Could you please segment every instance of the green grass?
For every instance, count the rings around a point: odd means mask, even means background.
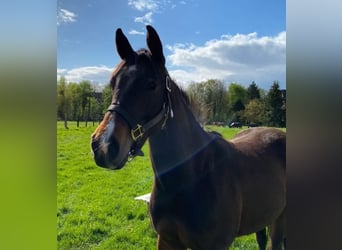
[[[144,157],[137,157],[131,162],[127,163],[123,169],[116,171],[107,170],[97,167],[93,161],[90,149],[90,136],[96,128],[91,125],[86,128],[83,123],[78,129],[75,123],[69,122],[69,130],[64,129],[62,122],[57,122],[57,235],[58,249],[156,249],[157,236],[151,226],[147,206],[144,202],[134,200],[134,197],[150,192],[152,187],[153,175],[150,162],[147,144],[143,147]],[[237,238],[230,249],[258,249],[254,234],[243,237]],[[218,131],[226,138],[232,138],[240,129],[208,126],[208,129]]]
[[[69,130],[65,130],[62,123],[58,123],[57,133],[57,229],[58,249],[150,249],[155,245],[156,235],[150,226],[146,203],[133,200],[137,196],[151,191],[153,173],[147,157],[136,158],[133,162],[128,163],[126,167],[119,171],[111,171],[100,168],[95,165],[90,152],[90,136],[95,128],[91,126],[87,128],[83,127],[77,128],[75,124],[70,123]],[[148,154],[146,146],[143,151]]]

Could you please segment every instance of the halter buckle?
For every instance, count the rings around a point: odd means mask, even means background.
[[[144,134],[142,130],[142,126],[139,124],[136,125],[138,126],[134,129],[131,129],[131,135],[133,140],[136,141],[142,137],[143,137]]]

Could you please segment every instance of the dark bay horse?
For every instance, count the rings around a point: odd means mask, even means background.
[[[119,169],[123,167],[128,159],[138,154],[145,141],[149,141],[151,161],[155,177],[149,207],[152,223],[158,234],[158,249],[228,249],[235,237],[256,232],[259,249],[266,249],[266,227],[269,228],[271,243],[270,249],[281,249],[285,238],[286,176],[286,134],[275,128],[254,128],[242,131],[232,141],[227,141],[216,133],[208,133],[198,123],[191,110],[187,96],[170,77],[166,68],[161,41],[156,31],[151,26],[147,26],[147,41],[148,49],[134,51],[120,28],[116,32],[116,43],[117,51],[122,60],[112,75],[110,82],[112,90],[112,102],[102,121],[93,134],[91,144],[96,164],[104,168]]]

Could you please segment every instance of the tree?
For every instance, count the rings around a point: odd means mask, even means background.
[[[265,106],[265,102],[260,99],[256,99],[251,100],[246,106],[244,113],[244,117],[248,123],[253,122],[261,124],[264,124],[265,122],[265,112],[266,114]]]
[[[79,84],[80,88],[81,106],[81,117],[86,121],[86,125],[89,118],[89,113],[90,109],[89,104],[90,106],[89,98],[91,97],[92,93],[92,89],[91,85],[89,81],[81,81]],[[86,114],[86,109],[88,103],[88,109]]]
[[[207,81],[198,83],[193,83],[188,86],[187,92],[191,103],[193,107],[193,111],[198,120],[202,123],[210,123],[214,121],[225,121],[227,118],[227,91],[223,81],[212,79]]]
[[[247,89],[247,96],[248,100],[259,99],[260,99],[260,91],[255,82],[253,81],[249,86]]]
[[[231,106],[239,100],[243,103],[246,103],[247,99],[247,92],[245,88],[241,85],[236,83],[230,83],[228,89],[228,96],[229,102],[231,105]]]
[[[222,81],[218,80],[209,80],[205,82],[204,83],[205,87],[204,92],[205,90],[205,102],[208,107],[210,107],[210,113],[209,120],[210,122],[219,121],[225,121],[227,118],[227,91]]]
[[[102,113],[102,109],[101,105],[98,100],[94,97],[92,97],[91,96],[90,101],[91,104],[89,105],[91,108],[89,112],[90,116],[89,117],[92,121],[94,127],[95,120],[99,120],[100,116]]]
[[[71,103],[72,103],[71,107],[72,113],[72,117],[71,115],[72,120],[77,121],[77,127],[79,127],[79,123],[82,117],[81,116],[81,102],[82,104],[81,90],[80,85],[76,83],[69,83],[68,86],[68,90],[69,88],[72,96],[72,100]]]
[[[209,108],[206,103],[205,98],[205,83],[203,82],[201,83],[192,83],[188,86],[187,91],[191,107],[192,110],[195,116],[200,123],[203,124],[207,123],[209,118]]]
[[[68,128],[67,121],[70,113],[71,99],[71,94],[68,88],[66,80],[64,76],[61,76],[57,85],[57,116],[59,116],[64,122],[64,126],[67,130]]]
[[[269,117],[269,121],[268,121],[270,126],[283,127],[285,126],[286,122],[285,115],[286,111],[284,107],[284,102],[281,91],[279,88],[279,84],[278,81],[274,81],[267,95],[266,100]]]
[[[102,110],[101,110],[104,114],[107,110],[107,108],[108,108],[112,101],[112,94],[110,85],[108,85],[110,84],[106,85],[102,92]]]
[[[237,120],[239,121],[244,117],[243,114],[247,100],[247,91],[242,85],[235,83],[230,83],[229,87],[228,88],[228,96],[230,115],[231,120]]]

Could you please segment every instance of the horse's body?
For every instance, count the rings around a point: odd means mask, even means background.
[[[96,163],[101,166],[113,169],[121,168],[125,163],[129,153],[133,155],[139,151],[145,140],[149,140],[151,160],[155,178],[149,206],[153,226],[158,234],[158,249],[227,249],[235,237],[256,232],[260,250],[266,248],[265,228],[269,226],[272,242],[271,249],[280,249],[285,236],[286,176],[285,171],[286,160],[285,151],[285,133],[279,130],[270,128],[254,128],[240,132],[232,141],[227,141],[217,134],[204,131],[193,116],[186,96],[169,77],[164,65],[165,61],[158,35],[152,27],[148,26],[148,44],[150,51],[133,52],[126,38],[119,29],[117,33],[116,40],[119,55],[124,61],[115,72],[112,79],[113,103],[101,124],[94,133],[92,139],[92,146]],[[142,87],[143,83],[136,83],[144,78],[148,87]],[[139,91],[147,94],[146,100],[139,96]],[[155,94],[155,101],[150,100]]]
[[[186,126],[186,124],[195,124],[194,118],[184,103],[183,107],[175,108],[175,110],[185,110],[186,115],[180,111],[176,112],[174,120],[169,121],[167,128],[150,137],[150,148],[154,171],[156,176],[150,202],[150,211],[153,224],[157,232],[161,235],[159,244],[169,245],[170,249],[190,247],[192,249],[227,249],[234,237],[259,231],[277,221],[281,223],[281,217],[285,207],[285,189],[286,185],[285,172],[285,134],[277,129],[257,128],[244,131],[228,142],[219,136],[207,133],[198,126]],[[182,136],[173,136],[182,129]],[[284,230],[280,227],[277,231]],[[182,122],[178,122],[182,116]]]

